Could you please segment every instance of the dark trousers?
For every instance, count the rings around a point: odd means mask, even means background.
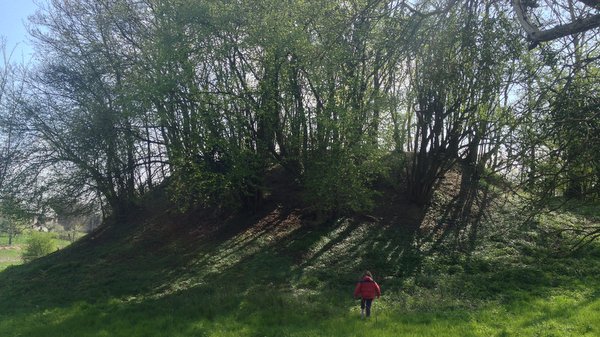
[[[368,299],[362,298],[361,301],[361,309],[365,309],[366,307],[366,317],[370,317],[371,307],[373,299]]]

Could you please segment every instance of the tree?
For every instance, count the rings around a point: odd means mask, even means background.
[[[8,245],[13,245],[13,240],[17,235],[21,234],[27,223],[30,218],[27,213],[22,204],[15,199],[5,196],[0,201],[0,231],[6,233],[8,237]]]
[[[46,181],[39,185],[45,196],[60,197],[59,191],[89,201],[98,197],[115,214],[127,212],[143,194],[163,184],[173,200],[183,208],[200,207],[257,208],[269,191],[269,172],[276,166],[286,169],[289,179],[303,187],[309,205],[333,213],[363,209],[372,202],[373,182],[386,169],[380,158],[391,151],[400,152],[408,164],[407,187],[414,202],[427,207],[440,179],[450,168],[461,167],[462,178],[460,211],[452,216],[470,218],[469,204],[477,197],[479,179],[516,153],[533,155],[513,161],[534,175],[540,168],[538,141],[573,140],[560,146],[560,156],[552,143],[547,147],[571,175],[570,181],[596,186],[593,179],[577,179],[586,166],[571,154],[581,150],[585,135],[571,130],[578,124],[565,122],[572,117],[591,119],[595,108],[593,74],[569,76],[574,81],[545,82],[570,62],[563,54],[550,52],[554,44],[579,38],[579,69],[598,60],[591,35],[577,34],[551,42],[524,56],[517,22],[506,16],[511,4],[465,0],[403,2],[378,0],[293,2],[267,1],[228,2],[197,0],[168,1],[158,0],[53,1],[32,19],[32,33],[45,57],[27,81],[27,99],[21,97],[18,128],[37,140],[28,143],[29,161]],[[552,69],[519,76],[516,72],[538,57],[550,62],[553,54],[563,59]],[[540,101],[535,116],[518,103],[520,85],[530,88],[531,106]],[[571,1],[569,20],[576,20],[592,7]],[[528,7],[528,19],[536,12],[543,27],[559,16]],[[542,93],[544,86],[562,94]],[[590,153],[584,158],[589,163],[595,158]],[[553,136],[541,137],[542,129]],[[574,97],[580,105],[568,103]]]
[[[20,233],[29,218],[23,200],[27,193],[21,189],[21,184],[29,179],[27,160],[29,154],[27,148],[31,140],[19,125],[20,109],[18,102],[23,94],[23,82],[18,80],[19,69],[11,60],[12,53],[7,52],[4,40],[0,36],[0,51],[2,63],[0,63],[0,230],[8,235],[8,244],[12,245],[14,237]]]
[[[510,22],[499,7],[468,1],[463,5],[451,8],[447,16],[424,21],[421,28],[424,37],[411,56],[411,69],[410,88],[413,100],[408,104],[414,105],[414,124],[411,128],[412,143],[407,146],[412,151],[408,172],[408,187],[412,200],[421,205],[427,205],[431,200],[436,185],[444,174],[458,163],[462,165],[464,187],[474,186],[486,167],[495,156],[503,139],[501,134],[508,125],[508,110],[503,105],[502,97],[510,83],[512,68],[511,61],[519,51],[519,46],[513,42]]]
[[[135,45],[126,39],[122,25],[126,20],[133,20],[128,2],[83,1],[71,2],[53,1],[32,19],[34,25],[31,32],[36,41],[36,48],[46,56],[38,71],[30,80],[29,100],[23,102],[28,124],[40,142],[36,152],[44,154],[46,167],[54,167],[55,172],[69,172],[68,176],[77,179],[62,179],[62,183],[70,183],[81,186],[90,185],[100,193],[115,214],[126,211],[136,200],[152,173],[148,162],[138,157],[144,148],[139,141],[139,135],[145,133],[145,127],[135,124],[139,121],[137,104],[127,94],[130,89],[127,77],[132,68],[130,57],[135,57]]]
[[[7,185],[16,161],[18,152],[18,133],[12,120],[15,115],[15,107],[10,97],[12,93],[14,73],[14,67],[11,63],[11,53],[7,53],[5,40],[0,36],[0,52],[2,57],[0,67],[0,198]]]
[[[593,60],[595,52],[579,45],[577,41],[584,41],[580,38],[575,38],[570,43],[557,45],[561,52],[547,51],[547,55],[537,65],[540,76],[530,86],[535,86],[538,93],[536,100],[530,101],[528,105],[523,107],[523,113],[530,121],[524,125],[519,142],[528,153],[515,152],[528,159],[522,163],[529,171],[526,183],[537,200],[543,203],[556,196],[564,196],[568,198],[584,198],[597,197],[598,173],[598,162],[597,149],[600,144],[596,136],[598,130],[597,117],[598,100],[597,95],[600,88],[597,83],[598,65]]]
[[[526,33],[527,39],[531,42],[530,49],[534,48],[540,43],[555,40],[567,36],[576,34],[595,29],[600,28],[600,13],[595,15],[600,9],[600,1],[596,0],[574,0],[556,0],[550,1],[541,6],[538,1],[532,0],[523,1],[521,0],[513,0],[512,5],[513,9],[522,28]],[[557,22],[551,29],[546,27]]]

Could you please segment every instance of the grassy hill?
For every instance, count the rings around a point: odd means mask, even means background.
[[[600,248],[593,245],[572,256],[556,256],[536,244],[535,232],[509,225],[495,238],[491,237],[472,254],[455,254],[440,249],[432,250],[419,227],[426,215],[397,196],[382,195],[379,209],[370,215],[357,215],[320,220],[293,204],[269,203],[260,212],[224,217],[199,211],[181,215],[154,206],[127,218],[111,222],[67,248],[25,265],[10,267],[0,273],[0,336],[250,336],[578,336],[600,336]],[[375,303],[373,318],[360,321],[358,302],[351,297],[356,280],[364,269],[370,269],[382,287],[383,297]]]

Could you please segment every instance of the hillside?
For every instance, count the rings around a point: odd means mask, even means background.
[[[35,50],[20,57],[0,28],[0,241],[7,236],[8,249],[0,249],[0,337],[117,336],[164,337],[337,337],[388,336],[533,337],[600,336],[600,38],[600,0],[493,1],[463,0],[358,1],[78,0],[11,0],[11,4],[37,3],[25,22],[26,40]],[[375,301],[373,318],[362,320],[353,289],[368,269],[383,289],[383,297]],[[102,224],[74,243],[86,215],[103,218]],[[45,234],[36,233],[37,224],[53,224]],[[0,15],[18,15],[2,7]],[[52,244],[66,238],[70,246]]]
[[[427,242],[419,225],[426,215],[403,199],[402,195],[388,191],[380,196],[379,206],[373,213],[320,220],[296,203],[289,193],[273,194],[259,211],[226,217],[201,211],[178,214],[159,206],[160,198],[148,202],[148,208],[121,220],[111,222],[69,247],[26,265],[11,267],[0,274],[0,330],[3,336],[362,336],[581,336],[598,336],[600,332],[600,249],[593,246],[574,257],[555,257],[540,250],[524,249],[501,240],[488,243],[485,248],[464,256],[426,249]],[[374,317],[367,321],[360,321],[358,303],[351,298],[355,282],[364,269],[371,269],[385,294],[374,306]]]

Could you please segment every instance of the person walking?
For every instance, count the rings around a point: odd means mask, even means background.
[[[354,293],[354,298],[361,298],[361,318],[365,318],[365,310],[366,312],[366,318],[370,317],[372,303],[375,298],[379,298],[381,295],[381,291],[379,286],[373,279],[373,277],[370,271],[365,271],[361,280],[356,286]]]

